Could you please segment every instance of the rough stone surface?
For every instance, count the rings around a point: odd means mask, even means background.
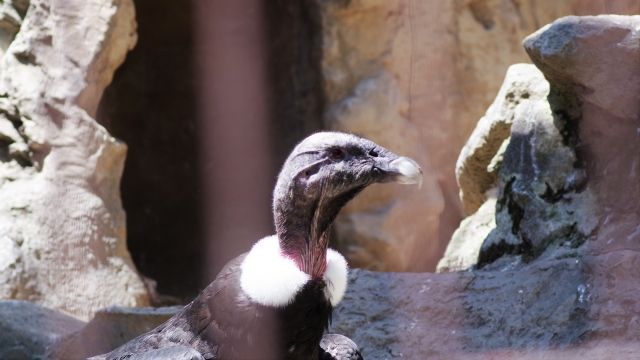
[[[363,355],[375,358],[494,359],[590,359],[635,357],[640,339],[640,307],[637,300],[640,283],[636,270],[640,263],[640,156],[638,149],[640,121],[640,16],[564,17],[527,38],[524,44],[533,61],[549,81],[548,99],[531,99],[515,109],[511,135],[502,160],[494,165],[499,168],[495,226],[481,248],[478,266],[467,271],[436,274],[408,274],[353,271],[346,297],[337,310],[332,330],[352,337],[363,350]],[[470,235],[470,246],[477,246],[477,237]],[[458,239],[460,248],[465,246],[464,239]]]
[[[633,269],[640,261],[640,204],[637,200],[640,196],[640,154],[637,150],[640,132],[640,17],[603,16],[599,17],[570,17],[561,19],[535,33],[525,40],[525,47],[536,65],[546,74],[558,98],[567,99],[564,111],[578,129],[580,155],[584,158],[588,178],[587,187],[593,192],[597,205],[595,209],[598,220],[598,230],[581,249],[591,273],[590,283],[592,296],[599,306],[590,307],[589,314],[596,319],[599,327],[606,328],[612,335],[637,340],[639,319],[637,300],[638,279]]]
[[[324,123],[330,128],[359,133],[389,148],[417,159],[425,169],[425,182],[421,191],[398,196],[397,189],[369,189],[349,205],[338,220],[338,240],[340,249],[359,266],[390,271],[419,270],[433,270],[465,211],[460,202],[454,172],[455,160],[477,121],[492,101],[509,65],[528,60],[521,46],[522,39],[543,25],[561,16],[572,14],[622,13],[631,14],[640,12],[640,3],[635,0],[606,1],[470,0],[442,1],[363,0],[344,1],[320,1],[323,29],[323,49],[322,58],[327,110]],[[472,206],[465,205],[466,212],[471,213],[480,206],[481,200],[471,200]],[[420,197],[420,201],[406,201]]]
[[[515,108],[511,135],[499,169],[499,190],[495,216],[496,226],[484,242],[479,257],[479,265],[483,265],[507,253],[522,255],[529,259],[536,257],[551,246],[580,246],[595,230],[597,223],[594,213],[595,205],[591,191],[585,187],[587,181],[584,166],[575,153],[575,147],[578,140],[573,127],[562,110],[552,111],[549,101],[543,95],[531,97]]]
[[[334,320],[330,330],[348,336],[358,344],[365,359],[565,359],[626,358],[640,349],[637,342],[640,326],[635,320],[619,324],[614,321],[623,309],[619,308],[606,316],[611,316],[605,324],[599,326],[588,310],[596,306],[601,306],[621,295],[628,294],[629,289],[604,294],[596,300],[591,285],[586,281],[585,263],[572,258],[547,258],[535,263],[505,262],[489,270],[437,274],[381,273],[358,270],[352,271],[347,294],[334,313]]]
[[[548,94],[549,86],[543,75],[535,66],[528,64],[519,64],[510,66],[507,72],[503,84],[494,101],[485,114],[479,121],[463,148],[456,163],[456,177],[460,190],[460,195],[465,211],[470,214],[478,210],[486,199],[486,193],[497,186],[498,175],[496,170],[500,167],[493,161],[496,156],[502,156],[499,150],[504,151],[511,133],[511,126],[515,118],[517,109],[527,106],[531,101],[538,101],[545,100]]]
[[[147,292],[130,259],[125,240],[125,218],[119,195],[119,182],[127,147],[112,137],[93,119],[101,94],[136,39],[133,3],[129,0],[51,1],[32,1],[18,32],[0,60],[0,250],[0,298],[29,300],[87,320],[97,309],[113,305],[139,306],[147,303]]]
[[[437,272],[448,272],[466,270],[477,264],[478,259],[483,242],[490,233],[496,227],[495,218],[496,199],[495,195],[485,201],[485,203],[474,213],[463,220],[457,230],[455,231],[442,259],[438,262]]]
[[[93,319],[83,328],[79,331],[64,337],[49,347],[47,354],[48,359],[72,360],[81,359],[100,354],[106,353],[141,334],[151,330],[167,320],[176,313],[182,307],[148,308],[130,308],[114,307],[98,311]]]
[[[47,347],[64,336],[79,330],[84,326],[83,322],[50,309],[45,308],[29,302],[10,300],[0,301],[0,359],[42,359]]]

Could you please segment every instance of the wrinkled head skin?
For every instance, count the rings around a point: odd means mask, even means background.
[[[315,278],[321,277],[324,272],[326,250],[328,243],[328,228],[341,208],[351,199],[370,184],[377,183],[396,182],[406,184],[420,184],[422,179],[422,171],[418,164],[410,158],[399,156],[371,141],[351,134],[332,132],[321,132],[309,136],[297,145],[286,161],[280,173],[274,192],[273,208],[275,225],[283,254],[294,260],[300,269]]]

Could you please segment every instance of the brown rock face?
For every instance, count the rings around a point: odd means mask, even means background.
[[[111,80],[114,71],[123,61],[127,51],[135,45],[136,37],[133,2],[126,0],[79,0],[75,1],[32,1],[17,34],[0,60],[0,259],[0,298],[30,300],[81,318],[89,318],[97,309],[111,305],[139,306],[147,303],[147,293],[130,259],[125,240],[125,219],[119,196],[119,182],[127,147],[112,137],[93,118],[103,90]]]
[[[528,60],[521,46],[521,40],[544,24],[569,14],[626,13],[631,14],[640,12],[640,4],[635,0],[611,1],[463,0],[449,1],[355,0],[320,2],[323,31],[323,71],[327,104],[325,123],[328,128],[358,133],[394,150],[417,159],[425,170],[425,181],[422,190],[398,195],[401,190],[369,189],[347,207],[338,221],[338,242],[342,252],[349,257],[353,265],[388,271],[433,270],[462,216],[476,211],[484,199],[465,196],[464,207],[458,198],[458,189],[454,175],[455,160],[479,118],[491,102],[509,65]],[[463,192],[472,185],[463,185]]]
[[[637,354],[640,329],[640,307],[637,300],[640,283],[635,271],[640,263],[640,182],[638,145],[640,130],[640,16],[611,16],[594,17],[565,17],[543,28],[525,40],[524,47],[550,84],[547,98],[532,96],[514,109],[510,136],[497,170],[497,199],[489,197],[487,204],[495,200],[495,226],[478,251],[478,261],[470,271],[438,274],[381,274],[363,271],[353,272],[348,294],[339,309],[334,330],[352,336],[365,351],[364,355],[376,358],[497,359],[525,358],[546,359],[568,358],[576,359],[627,358]],[[468,237],[475,247],[475,233]],[[459,248],[466,246],[462,237]]]

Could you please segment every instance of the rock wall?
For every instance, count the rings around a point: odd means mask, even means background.
[[[501,91],[464,150],[460,162],[463,172],[482,181],[490,174],[495,174],[496,189],[483,195],[487,200],[457,233],[458,251],[450,251],[443,267],[468,270],[437,274],[407,274],[354,271],[347,295],[338,310],[333,330],[350,336],[365,349],[365,358],[496,358],[574,359],[627,358],[638,352],[640,307],[636,300],[640,283],[635,270],[640,262],[640,155],[637,150],[640,138],[640,16],[565,17],[537,31],[524,41],[524,46],[538,70],[531,65],[514,65],[509,71]],[[489,130],[507,124],[506,119],[512,119],[508,139]],[[493,144],[489,153],[480,156],[483,142]],[[484,235],[472,230],[482,224]]]
[[[433,270],[463,215],[472,213],[483,203],[483,198],[459,200],[454,168],[459,151],[471,133],[478,119],[491,102],[509,65],[528,60],[520,44],[523,38],[543,25],[559,17],[572,14],[623,13],[632,14],[640,12],[640,3],[632,0],[609,1],[465,0],[449,1],[365,0],[321,2],[324,46],[322,58],[327,106],[325,125],[330,128],[359,133],[396,151],[416,158],[426,170],[424,185],[420,192],[400,193],[405,189],[372,187],[346,208],[336,225],[339,246],[354,266],[390,271]]]
[[[33,0],[25,14],[18,5],[15,13],[24,15],[21,26],[0,60],[0,298],[29,300],[87,320],[98,309],[110,305],[140,306],[147,303],[147,292],[132,263],[126,246],[125,217],[119,194],[119,183],[127,147],[114,138],[93,119],[103,91],[127,53],[136,44],[136,27],[133,3],[129,0],[97,0],[57,1]],[[25,4],[14,0],[13,4]]]

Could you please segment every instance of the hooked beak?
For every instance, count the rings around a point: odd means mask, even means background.
[[[384,175],[380,182],[397,182],[401,184],[417,184],[421,188],[423,177],[423,172],[419,165],[413,160],[407,157],[401,156],[390,161],[386,160],[383,160],[375,166],[378,170],[382,171]]]

